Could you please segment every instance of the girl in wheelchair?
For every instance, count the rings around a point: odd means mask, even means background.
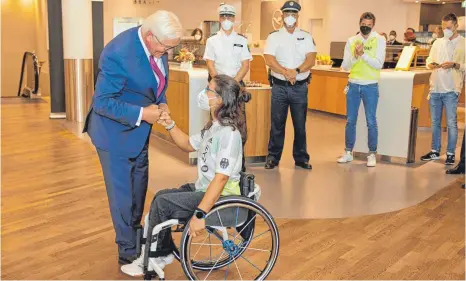
[[[150,211],[145,220],[144,232],[149,238],[154,226],[171,219],[190,220],[189,227],[190,235],[194,237],[206,227],[204,218],[221,196],[240,195],[240,173],[242,169],[243,145],[247,137],[245,125],[245,117],[241,108],[250,98],[250,94],[243,91],[238,82],[226,75],[218,75],[211,80],[207,88],[200,92],[198,96],[198,106],[202,109],[210,112],[211,119],[200,133],[190,137],[177,127],[168,113],[164,112],[158,123],[165,126],[176,145],[186,152],[198,151],[198,180],[193,184],[186,184],[177,189],[162,190],[156,194],[151,204]],[[157,265],[162,269],[174,260],[172,253],[174,247],[170,228],[159,232],[155,256]],[[132,263],[120,267],[123,273],[133,276],[140,276],[144,274],[143,266],[144,256],[148,251],[146,247],[150,247],[149,241],[147,241],[139,258]]]

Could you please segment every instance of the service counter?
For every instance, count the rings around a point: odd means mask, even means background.
[[[429,80],[431,71],[423,69],[407,71],[382,70],[379,82],[379,99],[377,111],[378,129],[379,133],[378,154],[390,157],[403,158],[409,162],[413,162],[417,127],[430,127],[430,113],[427,97],[429,93]],[[349,72],[338,69],[322,69],[314,68],[312,72],[312,80],[309,86],[309,98],[308,105],[309,109],[341,115],[346,115],[346,100],[344,89],[347,85]],[[364,110],[363,106],[360,106],[357,127],[357,140],[355,145],[354,152],[364,154],[368,153],[367,140],[367,128]],[[418,109],[413,112],[413,108]]]
[[[182,131],[189,135],[199,133],[209,119],[209,113],[198,108],[197,101],[197,94],[207,86],[208,73],[205,68],[194,68],[190,70],[180,69],[179,64],[174,63],[170,63],[169,78],[167,93],[167,100],[171,114],[177,125]],[[251,101],[246,104],[246,119],[248,131],[248,139],[244,149],[247,162],[264,162],[268,152],[268,137],[270,132],[271,100],[271,88],[267,85],[262,85],[262,87],[248,87],[247,91],[251,93],[252,97]],[[167,131],[159,125],[155,125],[153,129],[153,134],[168,141],[172,141]],[[184,155],[182,160],[192,164],[197,164],[197,152]]]
[[[348,78],[349,72],[343,71],[337,68],[328,69],[320,69],[316,68],[312,70],[312,79],[309,88],[309,93],[308,108],[314,110],[322,111],[339,115],[346,115],[346,101],[344,89],[348,83]],[[380,86],[380,95],[392,94],[392,97],[394,93],[383,93],[384,89],[390,92],[395,91],[389,86],[399,83],[391,77],[413,77],[411,81],[405,83],[412,83],[411,89],[404,89],[408,92],[402,93],[412,96],[410,105],[419,109],[418,127],[430,127],[430,115],[427,97],[429,93],[429,80],[431,71],[422,69],[405,72],[396,71],[388,69],[382,70],[379,84]],[[379,101],[379,106],[383,106],[382,101]],[[384,85],[389,82],[391,85]]]

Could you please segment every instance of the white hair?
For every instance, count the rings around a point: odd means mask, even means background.
[[[174,13],[167,11],[163,10],[159,10],[145,19],[142,25],[142,29],[143,35],[149,31],[153,34],[160,40],[168,40],[181,38],[183,33],[183,29],[178,17]]]

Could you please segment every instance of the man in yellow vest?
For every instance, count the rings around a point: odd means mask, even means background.
[[[386,43],[385,38],[381,36],[373,30],[376,19],[373,13],[367,12],[360,17],[360,33],[348,39],[345,49],[342,68],[346,70],[350,70],[349,83],[345,89],[346,97],[347,119],[345,134],[345,153],[338,159],[338,163],[350,163],[353,159],[353,150],[356,139],[356,126],[359,108],[362,100],[364,106],[368,130],[368,139],[369,155],[367,159],[367,167],[376,167],[376,156],[378,140],[378,131],[376,115],[379,95],[378,83],[380,76],[380,71],[383,67],[385,60],[385,55]]]

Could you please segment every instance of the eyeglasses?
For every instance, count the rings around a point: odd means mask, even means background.
[[[169,46],[165,45],[160,41],[156,35],[152,34],[152,36],[154,36],[158,43],[164,47],[164,52],[168,52],[167,51],[175,48],[179,46],[181,44],[178,44],[174,46]]]
[[[211,89],[208,87],[205,88],[206,92],[209,91],[207,92],[211,92],[214,93],[218,98],[219,95],[216,91]],[[215,99],[213,98],[208,98],[211,99]]]

